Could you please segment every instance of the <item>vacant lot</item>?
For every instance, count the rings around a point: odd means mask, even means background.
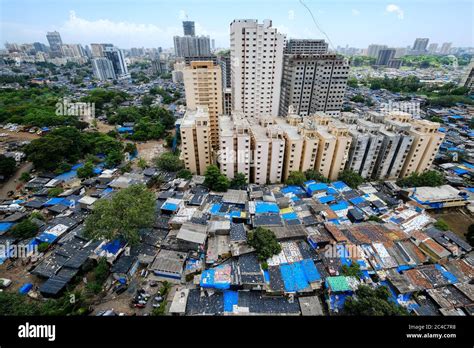
[[[474,217],[470,213],[463,209],[451,209],[449,210],[444,210],[441,212],[430,212],[431,216],[437,219],[443,219],[447,223],[451,230],[464,238],[464,235],[467,231],[469,226],[474,223]]]

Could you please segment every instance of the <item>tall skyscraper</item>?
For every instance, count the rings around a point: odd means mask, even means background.
[[[199,106],[203,106],[207,107],[210,126],[210,143],[213,148],[217,150],[218,144],[218,130],[219,132],[218,118],[223,112],[222,85],[221,67],[215,64],[211,61],[192,61],[190,66],[186,66],[183,70],[183,75],[187,108],[191,110],[196,110]]]
[[[126,78],[129,76],[128,71],[123,52],[119,49],[113,46],[112,47],[108,46],[104,47],[104,53],[105,57],[111,61],[117,78]]]
[[[48,32],[46,36],[49,44],[50,45],[51,55],[54,57],[61,57],[62,53],[61,51],[62,41],[61,37],[59,32],[55,31],[53,32]]]
[[[396,50],[392,48],[388,49],[381,49],[378,54],[377,58],[376,65],[380,65],[385,66],[383,65],[388,65],[389,61],[394,58]]]
[[[436,43],[433,43],[429,44],[428,48],[428,52],[431,54],[435,54],[436,53],[438,48],[438,44]]]
[[[210,40],[209,36],[174,36],[174,45],[175,55],[178,57],[196,57],[209,56],[211,55]]]
[[[444,43],[443,43],[440,50],[440,54],[446,55],[450,53],[451,48],[452,44],[451,42],[446,42]]]
[[[319,111],[324,112],[333,116],[338,115],[342,107],[346,85],[349,74],[349,65],[343,57],[335,54],[285,54],[284,58],[279,110],[279,116],[286,116],[291,105],[298,115],[307,116]]]
[[[372,44],[368,46],[367,54],[369,57],[376,58],[378,57],[378,54],[381,49],[385,49],[388,47],[385,45]]]
[[[260,25],[257,20],[242,19],[244,20],[234,20],[230,25],[231,65],[232,96],[234,110],[242,111],[245,117],[265,117],[278,115],[284,43],[284,35],[278,33],[276,28],[273,29],[271,20],[266,20]]]
[[[116,76],[112,62],[109,59],[101,57],[103,58],[98,57],[100,58],[93,58],[91,62],[92,62],[92,66],[94,75],[99,80],[103,81],[111,79],[112,80],[116,79]]]
[[[185,36],[195,36],[195,25],[194,21],[183,21],[183,31]]]
[[[427,47],[429,42],[429,38],[416,38],[412,50],[416,53],[422,53],[427,51]]]
[[[468,88],[469,92],[473,94],[474,88],[474,58],[471,58],[470,64],[469,65],[466,70],[466,72],[464,76],[461,80],[461,86]]]

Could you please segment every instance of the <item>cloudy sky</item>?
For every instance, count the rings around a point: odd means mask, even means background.
[[[453,42],[453,46],[474,46],[473,31],[474,1],[467,0],[302,0],[312,12],[318,25],[313,22],[311,15],[299,0],[66,0],[0,0],[0,42],[2,46],[6,42],[29,43],[37,41],[47,43],[45,32],[55,30],[60,32],[64,43],[79,43],[84,44],[110,42],[122,48],[139,47],[172,47],[172,36],[182,34],[181,21],[186,19],[195,21],[197,34],[208,35],[215,39],[217,47],[229,47],[229,24],[234,18],[273,19],[273,25],[290,38],[328,38],[334,46],[366,47],[372,42],[397,47],[412,45],[415,37],[428,37],[432,43]]]

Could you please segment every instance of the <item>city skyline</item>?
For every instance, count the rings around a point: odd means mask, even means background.
[[[297,0],[272,1],[264,0],[256,2],[227,0],[221,2],[186,0],[169,2],[150,0],[141,0],[137,2],[127,2],[123,0],[112,0],[103,2],[98,5],[89,0],[81,1],[73,0],[63,4],[55,1],[36,2],[29,0],[20,3],[7,0],[1,0],[2,16],[0,35],[0,42],[28,43],[33,42],[46,42],[46,32],[58,30],[64,42],[88,45],[94,42],[109,42],[121,48],[142,47],[160,47],[169,48],[173,46],[173,36],[182,34],[182,21],[189,20],[196,22],[196,35],[207,35],[216,40],[216,47],[229,47],[229,25],[234,18],[271,19],[274,27],[289,38],[303,38],[324,39],[331,42],[333,46],[347,46],[362,48],[374,43],[397,47],[411,46],[417,37],[427,37],[433,43],[453,42],[453,47],[473,47],[473,32],[469,25],[472,21],[473,6],[469,1],[455,0],[456,6],[451,3],[419,1],[334,1],[305,1],[306,6],[311,10],[321,30],[313,23],[310,12]]]

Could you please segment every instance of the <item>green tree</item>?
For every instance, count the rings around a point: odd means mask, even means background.
[[[265,261],[272,256],[277,254],[281,252],[281,246],[278,242],[275,235],[271,230],[261,227],[257,227],[256,229],[248,233],[248,244],[256,249],[257,254],[260,261]]]
[[[356,188],[364,182],[364,179],[357,173],[351,170],[344,170],[339,174],[338,179],[338,180],[342,181],[352,188]]]
[[[7,157],[4,155],[0,155],[0,175],[6,178],[10,177],[16,170],[16,162],[14,158]]]
[[[31,180],[32,178],[30,174],[31,173],[25,172],[21,173],[21,174],[19,178],[19,180],[23,182],[27,182]]]
[[[84,166],[78,168],[77,171],[77,176],[80,178],[89,178],[93,176],[94,176],[94,167],[93,163],[88,161],[88,162],[85,163]]]
[[[177,176],[178,178],[182,178],[188,180],[192,179],[193,175],[192,174],[189,170],[185,169],[181,169],[181,170],[177,172]]]
[[[360,266],[357,262],[353,262],[350,266],[344,265],[341,267],[341,271],[342,275],[347,276],[353,276],[359,278],[362,276],[362,272],[360,268]]]
[[[406,309],[397,305],[395,302],[390,301],[390,292],[388,288],[384,286],[381,286],[374,289],[364,285],[361,285],[356,291],[354,296],[347,299],[344,304],[344,314],[359,316],[400,316],[409,315]]]
[[[225,175],[221,174],[219,169],[216,165],[211,165],[206,168],[204,185],[215,191],[222,192],[226,191],[228,189],[230,184],[228,179]]]
[[[139,240],[139,230],[145,228],[150,228],[154,222],[156,201],[152,192],[142,185],[133,185],[120,191],[113,195],[112,199],[96,201],[92,212],[87,218],[85,224],[85,234],[90,238],[112,240],[118,238],[131,244],[136,244]]]
[[[440,230],[444,231],[448,231],[449,229],[449,225],[441,218],[434,223],[434,225],[435,227]]]
[[[329,179],[325,177],[319,172],[318,171],[309,169],[304,173],[306,178],[306,180],[314,180],[318,182],[329,183],[330,181]]]
[[[291,171],[286,181],[286,184],[289,185],[304,185],[302,184],[306,181],[306,177],[304,173],[297,171],[293,171],[292,173]]]
[[[243,189],[247,184],[247,180],[245,174],[241,173],[237,173],[231,181],[230,186],[230,188],[235,189]]]
[[[34,237],[37,233],[39,229],[37,225],[29,219],[26,219],[22,221],[13,226],[10,231],[11,233],[14,237],[22,239]]]
[[[397,184],[402,187],[421,187],[423,186],[436,187],[444,184],[445,180],[444,175],[436,171],[430,170],[420,174],[416,173],[413,173],[407,177],[397,181]]]
[[[138,161],[137,165],[142,169],[148,168],[146,167],[148,166],[146,160],[143,158],[139,158]]]
[[[105,163],[107,167],[114,167],[118,165],[123,161],[124,157],[123,153],[118,150],[113,150],[108,153],[106,157]]]
[[[65,190],[61,187],[53,187],[55,188],[51,188],[48,192],[48,197],[55,197],[62,193]]]
[[[166,152],[159,156],[156,161],[156,164],[159,169],[170,172],[176,172],[180,170],[184,167],[184,164],[182,160],[180,160],[178,155],[170,152]]]

